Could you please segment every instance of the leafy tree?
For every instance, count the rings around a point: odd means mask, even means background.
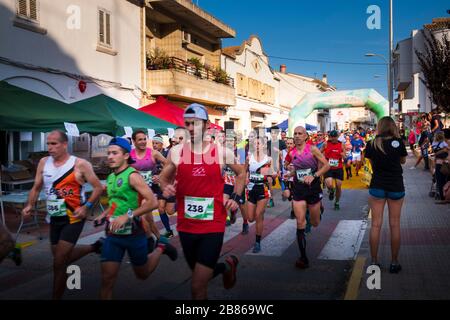
[[[448,32],[444,32],[442,39],[435,34],[427,32],[423,32],[426,44],[425,52],[422,52],[415,50],[417,56],[425,78],[424,84],[430,92],[432,102],[439,108],[446,112],[450,112],[450,43],[448,35]]]

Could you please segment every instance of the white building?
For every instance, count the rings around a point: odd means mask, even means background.
[[[393,63],[394,71],[394,87],[398,94],[398,98],[399,112],[404,114],[418,112],[429,112],[435,107],[431,101],[430,94],[424,83],[424,77],[415,50],[421,52],[425,52],[425,43],[424,32],[430,32],[440,37],[445,33],[449,34],[450,30],[450,18],[435,18],[431,24],[424,25],[424,29],[411,31],[411,37],[398,42],[394,54],[394,59]]]
[[[322,80],[312,78],[287,72],[287,69],[285,65],[281,65],[279,72],[275,72],[275,75],[280,79],[278,92],[280,107],[283,113],[284,120],[288,118],[289,111],[309,93],[313,93],[329,91],[335,91],[335,89],[327,83],[327,76],[324,74]],[[310,114],[306,120],[306,123],[310,125],[316,126],[318,130],[325,131],[331,130],[331,122],[330,115],[328,110],[315,110]]]
[[[246,136],[250,130],[256,127],[269,127],[283,121],[280,110],[278,100],[278,94],[279,81],[270,68],[268,56],[264,53],[260,39],[256,36],[252,36],[239,46],[223,48],[221,59],[221,67],[234,79],[235,87],[236,104],[227,110],[226,119],[233,122],[235,130],[240,130]]]
[[[226,118],[234,124],[234,128],[240,130],[246,135],[254,127],[269,127],[282,122],[289,117],[289,111],[308,93],[322,92],[335,89],[326,83],[326,76],[323,81],[299,75],[286,72],[286,66],[282,65],[279,72],[275,71],[270,67],[268,58],[263,49],[261,41],[257,36],[252,36],[239,46],[223,48],[221,66],[231,77],[235,79],[236,104],[227,111]],[[322,127],[325,131],[330,125],[328,111],[314,111],[308,119],[307,123],[315,126]]]
[[[146,39],[141,19],[143,10],[136,1],[126,0],[0,0],[0,76],[0,81],[6,81],[11,84],[70,104],[102,93],[136,108],[140,106],[141,94],[139,88],[145,88],[144,78],[145,72],[145,54],[141,45]],[[42,135],[33,134],[33,143],[26,147],[26,151],[39,151],[44,148]],[[86,89],[83,94],[79,87],[80,78],[86,82]]]

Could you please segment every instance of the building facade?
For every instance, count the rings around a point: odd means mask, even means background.
[[[398,94],[397,100],[399,107],[399,113],[404,114],[415,114],[419,112],[430,112],[435,106],[432,102],[429,91],[426,87],[424,81],[425,81],[418,58],[416,54],[416,50],[423,53],[426,50],[424,32],[432,33],[439,39],[445,34],[450,35],[450,18],[437,18],[432,20],[432,24],[426,24],[422,30],[412,30],[411,37],[398,42],[395,49],[393,65],[394,71],[394,87]]]
[[[119,0],[0,0],[0,77],[0,81],[6,81],[11,84],[70,104],[100,94],[105,94],[135,108],[139,107],[141,102],[141,92],[139,88],[143,87],[142,68],[145,61],[141,51],[144,34],[141,26],[142,8],[139,1]],[[22,142],[19,133],[9,134],[9,160],[27,157],[28,152],[45,150],[45,139],[43,134],[33,133],[32,141]],[[6,135],[3,131],[2,141]]]
[[[189,0],[149,0],[146,7],[145,32],[146,36],[145,47],[147,57],[146,87],[148,102],[154,101],[157,96],[164,96],[171,102],[184,108],[189,104],[196,102],[205,105],[208,109],[211,122],[223,126],[224,117],[227,109],[235,104],[234,81],[220,69],[222,48],[221,39],[234,37],[236,33],[233,29],[204,11]]]
[[[236,101],[235,105],[227,110],[226,120],[233,123],[234,129],[239,130],[246,136],[251,129],[258,127],[268,127],[278,124],[282,118],[278,100],[278,94],[279,80],[272,71],[269,65],[269,60],[263,50],[261,40],[256,36],[251,36],[248,40],[244,41],[240,46],[236,46],[224,48],[221,61],[222,68],[234,79]]]

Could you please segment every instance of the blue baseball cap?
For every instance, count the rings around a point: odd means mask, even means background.
[[[111,139],[109,143],[109,146],[114,145],[118,146],[125,150],[128,153],[132,152],[131,151],[131,146],[130,142],[126,139],[121,137],[115,137]],[[131,155],[128,160],[128,164],[132,164],[136,161],[131,158]]]

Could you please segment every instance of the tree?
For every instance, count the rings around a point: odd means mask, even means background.
[[[450,44],[448,32],[443,31],[443,36],[441,40],[437,37],[435,33],[428,34],[423,32],[426,44],[425,52],[421,52],[414,50],[417,56],[425,78],[424,84],[430,92],[432,101],[437,107],[442,109],[446,112],[450,112]]]

